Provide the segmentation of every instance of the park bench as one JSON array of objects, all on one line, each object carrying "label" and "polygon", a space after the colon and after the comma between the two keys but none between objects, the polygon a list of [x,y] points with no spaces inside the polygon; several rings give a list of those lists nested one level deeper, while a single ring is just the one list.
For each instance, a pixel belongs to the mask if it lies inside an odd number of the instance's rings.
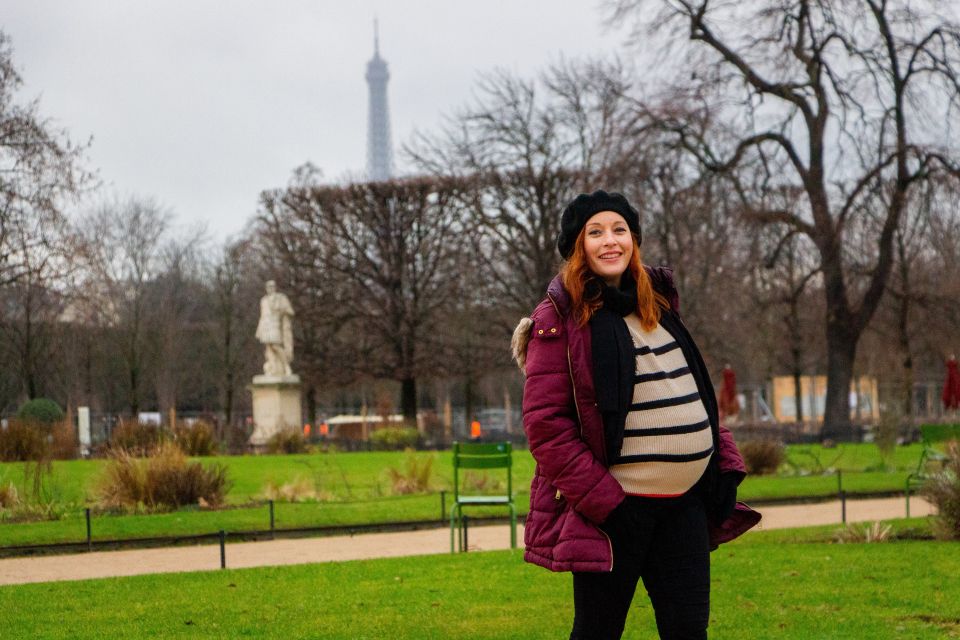
[{"label": "park bench", "polygon": [[[460,535],[456,536],[461,551],[465,549],[463,530],[463,508],[467,506],[507,506],[510,514],[510,534],[511,548],[516,548],[516,512],[512,487],[512,445],[508,442],[486,443],[463,443],[455,442],[452,449],[454,474],[453,481],[453,503],[450,513],[451,541],[451,553],[454,552],[455,531]],[[461,470],[468,469],[483,470],[504,469],[506,473],[506,494],[498,495],[471,493],[463,484],[463,480],[460,476]]]},{"label": "park bench", "polygon": [[912,491],[921,487],[930,478],[932,465],[938,465],[942,466],[947,457],[943,452],[936,448],[936,445],[953,440],[960,440],[960,424],[925,424],[920,426],[922,445],[922,451],[915,471],[908,475],[905,488],[906,502],[906,517],[910,517],[910,496]]}]

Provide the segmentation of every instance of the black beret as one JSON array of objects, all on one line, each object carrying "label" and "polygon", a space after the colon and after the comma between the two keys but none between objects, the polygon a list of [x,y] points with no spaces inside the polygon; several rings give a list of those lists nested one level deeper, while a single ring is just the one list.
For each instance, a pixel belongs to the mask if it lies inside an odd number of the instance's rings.
[{"label": "black beret", "polygon": [[568,259],[573,251],[576,240],[587,221],[595,214],[604,211],[612,211],[621,215],[626,221],[631,232],[636,236],[639,245],[642,240],[639,213],[633,208],[622,194],[598,190],[590,194],[580,194],[567,205],[561,216],[560,229],[557,240],[557,247],[563,259]]}]

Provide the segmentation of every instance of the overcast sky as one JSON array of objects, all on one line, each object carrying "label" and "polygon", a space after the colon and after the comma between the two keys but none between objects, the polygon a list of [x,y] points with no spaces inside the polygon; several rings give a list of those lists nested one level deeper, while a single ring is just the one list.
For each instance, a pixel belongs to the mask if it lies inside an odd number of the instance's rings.
[{"label": "overcast sky", "polygon": [[262,189],[286,185],[293,169],[310,160],[334,181],[365,170],[367,94],[364,72],[373,50],[373,18],[379,18],[381,55],[388,62],[391,78],[388,91],[395,153],[415,130],[438,130],[442,117],[469,101],[478,73],[500,67],[528,76],[563,55],[571,58],[610,54],[618,49],[624,34],[606,32],[597,0],[458,1],[454,0],[285,0],[278,2],[247,0],[3,0],[0,27],[12,40],[14,60],[25,81],[22,100],[40,97],[40,113],[68,131],[76,142],[92,137],[89,158],[108,192],[154,197],[172,210],[183,225],[205,220],[211,236],[220,240],[239,231],[256,210],[258,194]]}]

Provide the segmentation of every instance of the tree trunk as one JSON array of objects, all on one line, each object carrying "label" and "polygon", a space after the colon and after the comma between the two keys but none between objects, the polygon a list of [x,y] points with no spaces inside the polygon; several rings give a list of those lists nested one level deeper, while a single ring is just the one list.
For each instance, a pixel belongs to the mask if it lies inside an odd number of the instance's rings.
[{"label": "tree trunk", "polygon": [[464,417],[466,433],[470,435],[470,425],[474,418],[473,386],[473,380],[471,375],[467,375],[464,387],[464,399],[465,413]]},{"label": "tree trunk", "polygon": [[823,427],[821,433],[821,440],[848,440],[852,438],[853,432],[850,419],[849,396],[856,350],[857,340],[845,326],[839,326],[834,322],[829,322],[827,332],[828,357],[827,370],[827,391]]},{"label": "tree trunk", "polygon": [[[821,432],[821,440],[832,440],[849,439],[852,435],[849,405],[849,396],[857,345],[862,330],[850,310],[838,237],[833,237],[819,243],[826,301],[827,387],[823,425]],[[869,304],[865,299],[863,305]]]},{"label": "tree trunk", "polygon": [[897,328],[898,332],[898,341],[903,357],[903,365],[902,411],[903,418],[912,425],[913,409],[913,387],[914,377],[911,348],[909,334],[909,317],[911,301],[910,272],[904,238],[902,233],[898,232],[896,237],[897,243],[899,273],[902,289],[899,299]]},{"label": "tree trunk", "polygon": [[903,357],[902,415],[905,420],[911,423],[913,414],[913,388],[914,376],[912,358],[908,329],[909,298],[905,294],[900,302],[898,325],[898,341]]},{"label": "tree trunk", "polygon": [[417,417],[417,401],[416,378],[412,376],[408,375],[401,380],[401,408],[403,415],[404,422],[409,426],[416,427]]},{"label": "tree trunk", "polygon": [[137,421],[139,412],[139,395],[138,391],[139,383],[139,367],[138,365],[139,359],[134,349],[130,359],[129,372],[129,382],[130,386],[129,395],[129,404],[133,419]]},{"label": "tree trunk", "polygon": [[232,305],[227,305],[227,309],[224,313],[224,332],[223,336],[224,362],[224,374],[225,392],[224,396],[225,410],[225,422],[228,428],[232,425],[233,416],[234,386],[234,369],[231,350],[232,346]]},{"label": "tree trunk", "polygon": [[306,391],[307,415],[307,420],[312,426],[314,434],[319,427],[316,420],[317,412],[316,389],[314,385],[309,385]]},{"label": "tree trunk", "polygon": [[227,387],[223,395],[224,413],[224,423],[228,425],[233,424],[233,372],[227,374]]},{"label": "tree trunk", "polygon": [[93,384],[92,380],[93,372],[93,341],[88,333],[84,330],[84,372],[85,376],[84,385],[84,395],[85,405],[89,407],[93,407]]},{"label": "tree trunk", "polygon": [[227,386],[225,392],[225,418],[224,425],[220,428],[219,438],[222,440],[227,432],[232,428],[233,420],[233,411],[234,397],[233,378],[232,373],[227,375]]},{"label": "tree trunk", "polygon": [[34,362],[33,351],[35,347],[33,337],[33,325],[31,317],[32,310],[29,305],[25,310],[25,323],[23,353],[23,365],[25,377],[28,399],[34,399],[38,396],[37,391],[37,382],[33,364]]},{"label": "tree trunk", "polygon": [[800,331],[798,300],[796,296],[790,299],[789,313],[787,323],[789,331],[792,372],[794,382],[795,404],[795,420],[799,425],[804,422],[802,396],[802,357],[803,343]]}]

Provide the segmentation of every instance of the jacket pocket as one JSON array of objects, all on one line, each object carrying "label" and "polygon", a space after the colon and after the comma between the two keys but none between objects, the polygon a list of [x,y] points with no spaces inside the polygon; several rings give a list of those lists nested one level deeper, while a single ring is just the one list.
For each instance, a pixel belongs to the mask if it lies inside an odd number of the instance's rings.
[{"label": "jacket pocket", "polygon": [[557,512],[561,511],[565,508],[567,503],[565,498],[560,493],[551,483],[541,476],[535,476],[531,485],[531,510],[535,510],[549,512]]}]

